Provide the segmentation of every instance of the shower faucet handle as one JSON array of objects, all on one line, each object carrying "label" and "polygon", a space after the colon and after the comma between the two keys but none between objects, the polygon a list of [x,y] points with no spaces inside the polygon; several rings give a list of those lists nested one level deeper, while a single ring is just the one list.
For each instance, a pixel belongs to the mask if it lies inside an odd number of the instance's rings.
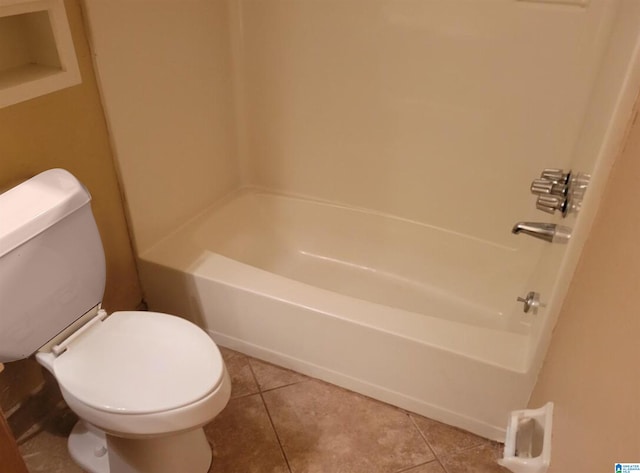
[{"label": "shower faucet handle", "polygon": [[541,179],[533,179],[530,189],[532,194],[541,195],[550,194],[552,190],[554,183],[550,180],[539,178]]},{"label": "shower faucet handle", "polygon": [[567,186],[564,184],[552,181],[547,179],[540,178],[533,180],[530,189],[532,194],[537,195],[553,195],[560,196],[564,197],[567,192]]},{"label": "shower faucet handle", "polygon": [[536,204],[536,208],[545,212],[552,214],[554,214],[557,209],[564,213],[566,209],[567,199],[558,196],[552,195],[540,195],[537,199]]},{"label": "shower faucet handle", "polygon": [[545,168],[541,174],[540,178],[555,183],[565,185],[569,182],[571,172],[570,171],[566,173],[562,169],[550,168]]}]

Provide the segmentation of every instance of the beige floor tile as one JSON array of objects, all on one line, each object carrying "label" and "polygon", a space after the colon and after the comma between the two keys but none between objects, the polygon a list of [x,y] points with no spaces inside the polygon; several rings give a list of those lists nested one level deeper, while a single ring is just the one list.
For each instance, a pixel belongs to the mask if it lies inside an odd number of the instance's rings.
[{"label": "beige floor tile", "polygon": [[289,472],[260,394],[231,399],[226,408],[209,424],[205,428],[205,432],[212,445],[214,459],[209,473],[285,473]]},{"label": "beige floor tile", "polygon": [[391,473],[432,460],[434,456],[407,415],[401,410],[331,385],[314,380],[309,380],[266,392],[263,395],[293,473]]},{"label": "beige floor tile", "polygon": [[497,459],[501,458],[502,448],[500,444],[493,442],[489,442],[488,444],[484,444],[440,459],[440,460],[448,473],[511,473],[507,470],[497,464]]},{"label": "beige floor tile", "polygon": [[485,445],[491,443],[490,441],[463,430],[414,414],[410,415],[428,442],[436,456],[440,459],[446,456],[451,455],[459,451],[471,448],[475,446]]},{"label": "beige floor tile", "polygon": [[224,347],[220,345],[217,345],[218,349],[219,349],[224,360],[226,361],[231,358],[237,356],[247,356],[237,351]]},{"label": "beige floor tile", "polygon": [[20,450],[30,473],[83,473],[82,469],[74,463],[69,454],[67,448],[67,438],[43,431],[20,446]]},{"label": "beige floor tile", "polygon": [[232,385],[231,399],[238,397],[258,393],[259,389],[251,369],[249,362],[249,357],[243,354],[223,347],[219,347],[221,352],[231,379]]},{"label": "beige floor tile", "polygon": [[446,473],[445,471],[438,461],[433,461],[407,470],[403,470],[398,473]]},{"label": "beige floor tile", "polygon": [[270,364],[257,359],[251,358],[250,362],[259,387],[262,391],[276,388],[296,383],[308,379],[307,377],[293,371]]}]

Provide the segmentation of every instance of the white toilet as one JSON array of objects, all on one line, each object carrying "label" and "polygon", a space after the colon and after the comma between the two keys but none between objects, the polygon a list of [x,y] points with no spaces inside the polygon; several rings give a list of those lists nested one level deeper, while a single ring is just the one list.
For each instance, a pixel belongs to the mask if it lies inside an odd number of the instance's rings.
[{"label": "white toilet", "polygon": [[90,195],[81,183],[67,171],[54,169],[42,173],[0,195],[0,363],[25,358],[37,352],[36,359],[54,375],[69,406],[80,418],[69,439],[69,451],[76,462],[89,473],[203,473],[209,470],[212,454],[202,428],[224,408],[230,397],[230,380],[218,348],[202,329],[181,318],[161,313],[125,311],[109,315],[99,307],[105,286],[105,263],[102,245],[90,206]]}]

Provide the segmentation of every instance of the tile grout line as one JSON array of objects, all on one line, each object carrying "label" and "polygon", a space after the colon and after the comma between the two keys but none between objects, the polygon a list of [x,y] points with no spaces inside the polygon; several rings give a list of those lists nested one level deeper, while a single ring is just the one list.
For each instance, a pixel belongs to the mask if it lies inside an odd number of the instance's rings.
[{"label": "tile grout line", "polygon": [[[286,368],[267,362],[261,360],[247,355],[245,355],[248,360],[248,364],[259,392],[264,393],[308,381],[316,378],[311,378],[296,371]],[[303,379],[278,386],[269,388],[263,389],[258,380],[253,367],[252,360],[255,360],[259,362],[264,364],[268,364],[279,369],[291,372],[304,377],[306,379]]]},{"label": "tile grout line", "polygon": [[[475,448],[481,447],[488,444],[482,442],[478,443],[478,444],[463,448],[460,449],[455,452],[455,454],[469,451]],[[482,440],[486,440],[490,442],[495,442],[487,439],[484,439]]]},{"label": "tile grout line", "polygon": [[293,473],[292,469],[283,446],[279,435],[277,431],[269,410],[263,395],[263,393],[255,375],[253,368],[250,362],[248,364],[253,377],[259,390],[258,394],[259,394],[268,417],[271,426],[276,437],[277,442],[286,464],[287,468],[290,473]]},{"label": "tile grout line", "polygon": [[234,352],[234,354],[228,356],[227,360],[223,359],[225,363],[233,358],[244,357],[246,358],[246,366],[248,366],[257,391],[255,392],[251,392],[235,396],[233,396],[233,392],[231,393],[232,395],[230,399],[239,399],[257,394],[261,392],[259,384],[251,365],[250,360],[252,358],[239,352]]},{"label": "tile grout line", "polygon": [[435,463],[439,465],[444,469],[444,468],[440,463],[437,458],[433,458],[435,459],[426,462],[417,464],[397,471],[393,473],[404,473],[409,472],[413,469],[426,465],[433,463]]},{"label": "tile grout line", "polygon": [[259,393],[261,398],[271,425],[280,449],[288,469],[290,473],[293,473],[290,463],[283,446],[281,440],[274,423],[268,408],[262,392]]},{"label": "tile grout line", "polygon": [[252,392],[238,395],[230,397],[230,401],[233,400],[240,399],[248,397],[253,396],[260,393],[259,391],[255,391],[257,392]]},{"label": "tile grout line", "polygon": [[447,469],[445,467],[442,463],[440,459],[426,437],[418,426],[411,414],[412,413],[406,413],[411,422],[414,427],[429,449],[432,453],[436,462],[437,462],[445,473],[447,473]]},{"label": "tile grout line", "polygon": [[[258,381],[257,376],[256,376],[251,363],[255,358],[243,354],[239,352],[236,354],[231,355],[225,360],[225,363],[230,360],[234,358],[244,357],[247,358],[247,366],[248,366],[252,376],[252,378],[256,387],[257,391],[253,392],[250,392],[238,395],[232,395],[230,399],[238,399],[250,396],[264,392],[268,392],[301,383],[314,378],[309,378],[296,381],[271,388],[263,389]],[[283,368],[276,365],[272,365],[278,368],[285,370],[288,370],[287,368]],[[303,375],[292,370],[289,370],[297,374]],[[263,362],[260,360],[256,359],[258,361]]]},{"label": "tile grout line", "polygon": [[301,381],[296,381],[291,383],[275,387],[264,389],[264,390],[259,387],[261,386],[258,386],[259,392],[261,393],[265,393],[269,392],[283,388],[288,387],[308,381],[306,380],[299,380]]},{"label": "tile grout line", "polygon": [[[452,454],[452,456],[453,456],[466,452],[468,452],[476,448],[483,447],[487,446],[488,444],[479,443],[479,444],[461,449]],[[492,441],[494,440],[484,439],[492,443],[497,443],[499,444],[501,442]],[[446,473],[448,473],[448,471],[443,464],[441,464]],[[496,463],[497,465],[497,460]]]}]

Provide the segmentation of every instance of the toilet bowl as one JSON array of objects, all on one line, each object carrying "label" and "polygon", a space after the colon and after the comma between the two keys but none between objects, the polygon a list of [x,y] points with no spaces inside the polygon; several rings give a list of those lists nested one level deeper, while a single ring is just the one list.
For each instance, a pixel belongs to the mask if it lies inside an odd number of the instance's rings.
[{"label": "toilet bowl", "polygon": [[[96,308],[95,314],[86,325],[50,348],[37,352],[36,359],[53,374],[68,405],[82,419],[70,439],[69,449],[75,461],[90,473],[119,473],[195,471],[207,471],[211,462],[211,451],[202,428],[224,408],[230,396],[230,380],[219,350],[206,333],[192,323],[174,316],[153,312],[122,311],[110,314]],[[101,460],[106,455],[109,462]]]},{"label": "toilet bowl", "polygon": [[157,312],[121,311],[108,315],[100,306],[105,284],[105,261],[99,234],[89,205],[90,195],[81,183],[67,171],[55,169],[40,174],[0,195],[0,300],[4,301],[0,319],[0,362],[22,359],[35,353],[36,358],[58,381],[64,399],[80,419],[69,438],[69,450],[73,459],[88,473],[204,473],[209,470],[212,454],[203,429],[227,404],[231,389],[230,380],[218,347],[203,330],[185,319]]}]

